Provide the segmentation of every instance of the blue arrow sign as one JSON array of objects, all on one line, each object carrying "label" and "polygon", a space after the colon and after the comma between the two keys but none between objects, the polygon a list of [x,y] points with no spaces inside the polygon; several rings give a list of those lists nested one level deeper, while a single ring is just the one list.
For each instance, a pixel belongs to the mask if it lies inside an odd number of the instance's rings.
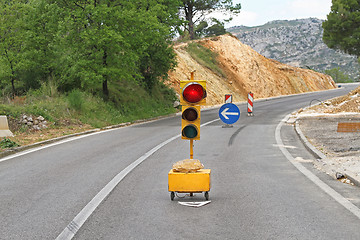
[{"label": "blue arrow sign", "polygon": [[240,117],[240,113],[239,109],[236,105],[231,103],[226,103],[228,104],[224,104],[219,110],[219,116],[222,121],[227,124],[232,124],[236,122],[239,118]]}]

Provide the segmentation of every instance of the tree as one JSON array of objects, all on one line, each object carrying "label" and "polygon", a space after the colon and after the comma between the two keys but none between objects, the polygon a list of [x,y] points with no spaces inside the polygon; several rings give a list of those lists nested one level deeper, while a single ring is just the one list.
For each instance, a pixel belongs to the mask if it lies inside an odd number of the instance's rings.
[{"label": "tree", "polygon": [[0,3],[0,61],[0,82],[2,86],[6,86],[11,85],[12,96],[16,95],[16,89],[15,84],[20,78],[20,73],[23,69],[23,46],[22,37],[24,33],[24,29],[22,27],[23,22],[21,17],[25,11],[26,3],[19,1],[10,1],[1,0]]},{"label": "tree", "polygon": [[123,26],[128,26],[128,15],[123,14],[126,3],[122,4],[117,1],[85,1],[78,0],[74,1],[55,1],[65,14],[64,19],[61,23],[59,29],[60,29],[61,43],[60,49],[64,49],[60,61],[63,68],[61,72],[62,80],[62,88],[67,91],[73,88],[82,88],[95,91],[100,84],[102,87],[102,93],[106,99],[109,94],[108,84],[109,80],[118,78],[122,79],[131,78],[129,71],[135,71],[135,62],[138,60],[133,51],[129,51],[130,46],[124,38],[122,32]]},{"label": "tree", "polygon": [[331,11],[327,16],[327,20],[323,22],[323,27],[324,31],[323,38],[325,44],[331,48],[340,50],[352,55],[357,55],[355,56],[360,57],[360,4],[358,0],[332,0],[332,4]]},{"label": "tree", "polygon": [[216,19],[212,19],[212,20],[214,23],[214,24],[206,29],[207,36],[217,36],[225,34],[226,32],[224,25],[225,24]]},{"label": "tree", "polygon": [[224,23],[214,18],[212,18],[211,21],[212,21],[212,25],[210,27],[207,21],[201,21],[195,28],[195,36],[198,37],[206,36],[206,37],[223,35],[224,34],[226,33],[226,30],[224,26]]},{"label": "tree", "polygon": [[232,0],[182,0],[182,10],[185,17],[186,23],[186,29],[189,33],[190,39],[195,39],[195,26],[196,22],[202,21],[206,15],[216,10],[219,11],[229,12],[233,14],[240,14],[241,4],[236,4],[234,7]]},{"label": "tree", "polygon": [[22,80],[25,84],[25,89],[33,88],[34,89],[38,88],[41,84],[46,82],[56,74],[56,70],[58,63],[58,52],[62,52],[58,47],[58,40],[57,38],[59,22],[63,19],[64,14],[60,10],[57,5],[49,3],[45,0],[32,0],[29,5],[27,13],[23,17],[24,36],[23,34],[22,39],[24,46],[24,57],[26,60],[26,71],[23,73]]},{"label": "tree", "polygon": [[139,15],[145,17],[141,21],[146,22],[146,24],[142,23],[137,24],[137,30],[136,37],[132,36],[129,36],[130,39],[137,39],[136,44],[132,44],[133,49],[137,50],[137,53],[139,57],[138,65],[141,76],[141,81],[144,85],[147,91],[151,93],[152,89],[156,82],[163,78],[166,78],[168,71],[176,66],[176,56],[171,46],[175,33],[173,27],[179,25],[180,21],[177,14],[180,1],[168,0],[149,0],[145,1],[139,1],[134,10],[135,16],[133,17],[137,20]]},{"label": "tree", "polygon": [[0,23],[1,21],[0,30],[0,80],[2,88],[8,90],[10,84],[12,95],[21,94],[32,88],[37,89],[41,84],[41,82],[46,82],[54,69],[56,57],[54,56],[55,46],[54,42],[57,34],[57,28],[58,22],[61,17],[55,9],[44,0],[40,0],[8,1],[0,0]]},{"label": "tree", "polygon": [[344,83],[353,82],[353,81],[350,77],[340,70],[339,66],[338,68],[328,69],[330,70],[325,70],[325,72],[326,74],[331,76],[336,83]]},{"label": "tree", "polygon": [[19,91],[20,87],[25,91],[31,88],[39,88],[41,84],[50,80],[55,80],[60,90],[65,91],[81,88],[89,92],[98,93],[100,88],[102,94],[105,98],[109,98],[109,83],[119,84],[124,81],[134,81],[151,92],[153,85],[162,78],[167,76],[167,72],[176,65],[175,54],[171,46],[176,27],[180,22],[178,11],[181,2],[177,0],[74,0],[70,1],[46,0],[20,0],[14,1],[0,0],[0,55],[0,87],[14,94]]},{"label": "tree", "polygon": [[208,26],[208,25],[207,21],[201,21],[195,28],[195,35],[196,37],[200,37],[206,34],[205,33],[205,32]]},{"label": "tree", "polygon": [[62,76],[65,86],[80,87],[96,90],[98,85],[102,84],[102,93],[105,98],[109,98],[109,89],[108,85],[110,81],[128,81],[132,80],[143,81],[147,87],[151,88],[153,82],[165,74],[173,65],[175,57],[173,51],[169,46],[170,40],[173,33],[172,24],[176,24],[178,2],[169,0],[139,0],[127,1],[123,0],[85,1],[77,0],[68,2],[64,1],[58,2],[64,12],[68,13],[62,24],[63,47],[65,51],[62,58],[62,66],[65,66]]}]

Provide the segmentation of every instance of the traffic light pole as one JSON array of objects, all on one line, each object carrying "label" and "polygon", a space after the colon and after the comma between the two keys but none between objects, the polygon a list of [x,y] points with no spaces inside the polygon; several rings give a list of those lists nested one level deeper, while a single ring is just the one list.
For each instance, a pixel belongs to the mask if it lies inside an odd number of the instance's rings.
[{"label": "traffic light pole", "polygon": [[[193,139],[190,139],[190,159],[193,159]],[[194,75],[195,71],[192,71],[191,74],[191,79],[190,77],[191,81],[194,81]]]},{"label": "traffic light pole", "polygon": [[193,159],[193,139],[190,139],[190,159]]}]

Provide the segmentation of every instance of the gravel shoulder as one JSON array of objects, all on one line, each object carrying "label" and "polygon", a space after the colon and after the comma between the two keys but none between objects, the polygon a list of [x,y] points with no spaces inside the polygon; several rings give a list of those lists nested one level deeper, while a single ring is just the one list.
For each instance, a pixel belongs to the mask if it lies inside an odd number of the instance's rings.
[{"label": "gravel shoulder", "polygon": [[360,87],[359,87],[346,95],[323,102],[319,102],[317,105],[300,110],[292,115],[290,119],[295,122],[296,130],[304,143],[317,159],[314,163],[315,167],[325,172],[335,178],[339,179],[345,183],[354,184],[360,186],[360,133],[359,129],[353,129],[353,132],[338,132],[338,123],[360,123]]},{"label": "gravel shoulder", "polygon": [[360,114],[337,114],[318,116],[297,116],[297,133],[305,137],[304,143],[316,148],[314,154],[317,158],[313,165],[335,178],[340,179],[345,183],[354,184],[360,186],[360,143],[359,132],[337,132],[338,123],[356,122],[360,123]]}]

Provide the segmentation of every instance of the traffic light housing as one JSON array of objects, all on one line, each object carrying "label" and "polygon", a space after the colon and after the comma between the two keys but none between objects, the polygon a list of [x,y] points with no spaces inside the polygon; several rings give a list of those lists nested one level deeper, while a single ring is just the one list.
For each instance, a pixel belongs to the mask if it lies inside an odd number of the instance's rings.
[{"label": "traffic light housing", "polygon": [[182,139],[193,140],[200,140],[200,123],[201,119],[200,110],[200,106],[182,106],[182,128],[181,133]]},{"label": "traffic light housing", "polygon": [[207,97],[206,88],[206,80],[192,80],[188,81],[180,81],[180,103],[182,106],[182,126],[181,133],[182,139],[191,140],[200,140],[200,123],[201,117],[200,110],[200,106],[206,104],[206,95]]}]

